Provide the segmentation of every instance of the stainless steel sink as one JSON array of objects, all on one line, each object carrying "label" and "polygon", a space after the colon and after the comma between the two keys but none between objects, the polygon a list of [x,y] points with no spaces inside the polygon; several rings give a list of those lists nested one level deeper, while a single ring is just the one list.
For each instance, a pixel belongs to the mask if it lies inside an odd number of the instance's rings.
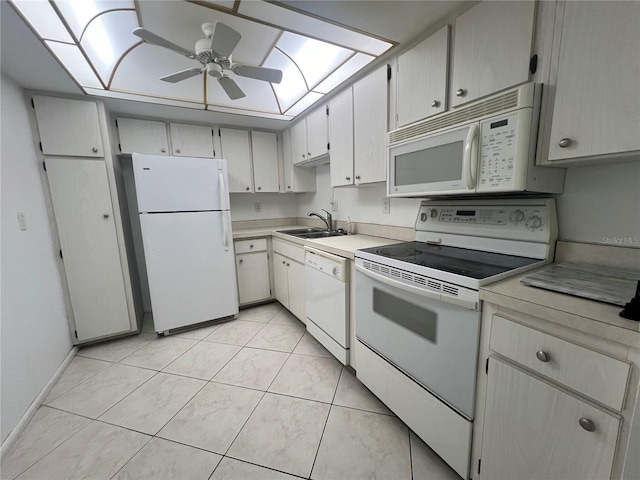
[{"label": "stainless steel sink", "polygon": [[307,227],[309,228],[298,229],[286,230],[278,231],[278,233],[283,233],[295,236],[298,236],[302,234],[315,233],[323,232],[325,231],[321,228],[315,227]]},{"label": "stainless steel sink", "polygon": [[295,235],[300,238],[310,239],[323,238],[328,237],[343,236],[347,234],[345,233],[331,232],[326,231],[323,231],[319,232],[315,232],[303,234],[301,234]]}]

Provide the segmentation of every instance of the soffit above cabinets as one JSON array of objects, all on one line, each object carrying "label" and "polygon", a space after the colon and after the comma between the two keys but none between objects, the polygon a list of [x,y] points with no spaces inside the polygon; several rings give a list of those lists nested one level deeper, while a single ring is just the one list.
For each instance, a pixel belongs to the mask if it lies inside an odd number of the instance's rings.
[{"label": "soffit above cabinets", "polygon": [[[286,121],[291,120],[399,43],[386,35],[404,31],[403,42],[407,34],[401,26],[402,18],[388,20],[384,29],[372,10],[382,4],[403,4],[404,16],[415,18],[418,11],[424,19],[414,36],[460,6],[463,2],[354,2],[348,1],[324,2],[323,16],[310,9],[285,3],[311,4],[315,2],[274,2],[258,0],[11,0],[9,2],[83,91],[90,95],[223,113]],[[238,31],[242,36],[232,55],[233,64],[253,65],[283,70],[283,78],[280,85],[239,76],[225,69],[247,96],[232,101],[215,78],[202,73],[177,83],[162,82],[161,77],[183,70],[201,67],[199,62],[164,48],[144,42],[132,33],[134,28],[142,27],[189,51],[194,51],[196,42],[205,37],[201,24],[220,22]],[[346,19],[358,17],[357,27],[337,23],[341,8],[348,6]],[[367,29],[367,14],[371,28]],[[354,9],[360,8],[360,16]]]}]

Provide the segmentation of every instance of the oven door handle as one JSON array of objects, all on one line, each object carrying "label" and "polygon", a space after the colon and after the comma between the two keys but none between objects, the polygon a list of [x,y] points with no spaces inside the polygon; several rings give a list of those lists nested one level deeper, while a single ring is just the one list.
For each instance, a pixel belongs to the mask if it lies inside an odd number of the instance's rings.
[{"label": "oven door handle", "polygon": [[355,269],[359,272],[389,286],[397,288],[407,292],[448,303],[455,304],[471,310],[478,310],[478,302],[458,298],[451,295],[437,293],[397,281],[371,271],[365,268],[360,265],[356,264]]}]

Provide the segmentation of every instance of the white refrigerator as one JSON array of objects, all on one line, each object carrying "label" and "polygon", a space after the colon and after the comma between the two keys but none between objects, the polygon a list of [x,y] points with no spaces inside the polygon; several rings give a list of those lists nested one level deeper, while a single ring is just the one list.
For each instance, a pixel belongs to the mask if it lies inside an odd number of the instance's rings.
[{"label": "white refrigerator", "polygon": [[137,202],[155,331],[162,332],[211,320],[237,315],[239,310],[234,253],[232,238],[227,169],[226,160],[132,154],[132,162]]}]

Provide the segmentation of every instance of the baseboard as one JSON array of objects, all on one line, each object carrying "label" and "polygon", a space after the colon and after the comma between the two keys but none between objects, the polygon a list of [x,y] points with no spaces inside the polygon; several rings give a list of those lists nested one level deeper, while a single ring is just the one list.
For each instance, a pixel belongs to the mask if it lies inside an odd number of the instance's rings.
[{"label": "baseboard", "polygon": [[41,391],[31,404],[23,416],[5,440],[0,447],[0,459],[4,459],[4,457],[18,437],[20,436],[36,412],[48,395],[78,351],[78,347],[74,346],[67,356]]}]

